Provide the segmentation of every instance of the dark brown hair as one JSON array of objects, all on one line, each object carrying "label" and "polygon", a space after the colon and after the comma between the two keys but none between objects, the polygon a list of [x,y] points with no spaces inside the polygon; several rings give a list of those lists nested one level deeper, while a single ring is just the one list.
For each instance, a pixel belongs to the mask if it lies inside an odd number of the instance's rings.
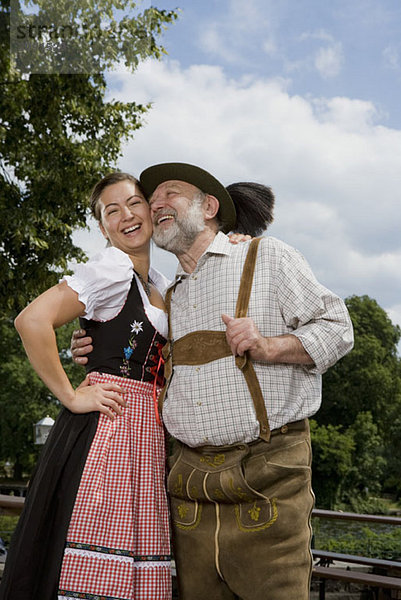
[{"label": "dark brown hair", "polygon": [[97,182],[92,190],[89,200],[92,214],[99,222],[101,218],[98,202],[105,188],[109,186],[120,182],[127,181],[131,182],[137,186],[137,187],[144,196],[146,198],[140,183],[134,176],[127,173],[121,172],[112,172],[107,175]]}]

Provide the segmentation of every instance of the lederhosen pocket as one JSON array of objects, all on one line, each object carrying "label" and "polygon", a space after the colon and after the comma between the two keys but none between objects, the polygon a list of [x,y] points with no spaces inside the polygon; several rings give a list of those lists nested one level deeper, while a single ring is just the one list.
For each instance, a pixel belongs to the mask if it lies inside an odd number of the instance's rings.
[{"label": "lederhosen pocket", "polygon": [[252,530],[269,527],[277,517],[275,502],[263,494],[249,486],[245,479],[242,466],[242,462],[249,452],[248,445],[239,445],[232,447],[214,447],[190,448],[183,445],[172,467],[168,479],[168,491],[170,495],[172,516],[176,525],[183,528],[196,528],[202,518],[202,503],[208,503],[233,504],[239,529]]}]

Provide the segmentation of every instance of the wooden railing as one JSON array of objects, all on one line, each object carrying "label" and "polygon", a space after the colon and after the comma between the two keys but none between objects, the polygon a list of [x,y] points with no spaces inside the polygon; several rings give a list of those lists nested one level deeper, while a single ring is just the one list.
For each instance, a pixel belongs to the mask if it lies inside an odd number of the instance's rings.
[{"label": "wooden railing", "polygon": [[394,525],[401,525],[401,517],[394,516],[388,515],[382,515],[360,514],[356,513],[335,511],[319,509],[314,509],[312,512],[312,517],[322,518],[326,519],[345,520],[370,522]]},{"label": "wooden railing", "polygon": [[20,496],[15,496],[3,494],[0,494],[0,513],[3,514],[17,515],[21,513],[24,505],[24,497]]},{"label": "wooden railing", "polygon": [[[371,588],[377,600],[382,598],[401,599],[401,562],[331,552],[314,549],[312,551],[313,557],[317,562],[313,565],[312,577],[320,580],[319,591],[319,600],[325,600],[326,588],[326,580],[330,579],[345,582],[358,584],[362,586]],[[385,524],[401,526],[401,518],[388,515],[372,515],[332,511],[315,509],[311,516],[319,518]],[[338,563],[344,563],[344,567],[338,568]],[[373,571],[368,572],[362,568],[367,567]]]},{"label": "wooden railing", "polygon": [[[378,600],[383,597],[382,590],[391,590],[391,599],[401,599],[401,562],[384,560],[352,555],[329,552],[317,549],[312,549],[313,557],[316,562],[313,567],[312,577],[320,580],[319,591],[319,600],[325,600],[326,588],[325,582],[328,579],[355,583],[372,588]],[[380,516],[315,509],[311,516],[316,518],[332,519],[387,524],[401,527],[401,518],[386,515]],[[24,497],[0,494],[0,512],[4,514],[11,514],[18,515],[22,511],[24,503]],[[369,567],[374,571],[381,571],[375,573],[351,568],[350,565]],[[344,563],[344,568],[338,568],[337,563]]]}]

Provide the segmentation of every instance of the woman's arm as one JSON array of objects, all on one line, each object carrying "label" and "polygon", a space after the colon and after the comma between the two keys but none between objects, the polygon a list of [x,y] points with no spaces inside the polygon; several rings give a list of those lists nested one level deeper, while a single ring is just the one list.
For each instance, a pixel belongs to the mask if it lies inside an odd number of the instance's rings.
[{"label": "woman's arm", "polygon": [[84,413],[94,411],[99,411],[114,419],[116,414],[121,414],[121,407],[126,405],[120,394],[124,391],[115,384],[99,384],[74,390],[62,366],[59,356],[54,330],[62,325],[71,321],[84,313],[85,307],[83,303],[79,301],[77,293],[68,286],[65,281],[48,290],[38,297],[19,314],[15,320],[15,326],[21,338],[30,362],[37,373],[50,390],[66,408],[76,413]]}]

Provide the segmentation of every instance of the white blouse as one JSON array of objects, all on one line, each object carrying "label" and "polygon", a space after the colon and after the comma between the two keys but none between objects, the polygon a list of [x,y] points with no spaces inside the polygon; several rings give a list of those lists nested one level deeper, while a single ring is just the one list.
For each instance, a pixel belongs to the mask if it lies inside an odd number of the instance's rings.
[{"label": "white blouse", "polygon": [[[118,315],[125,303],[131,284],[133,275],[135,276],[147,317],[158,332],[166,338],[168,332],[167,321],[167,313],[161,309],[151,304],[142,284],[134,271],[134,265],[130,258],[127,254],[115,247],[108,247],[85,263],[78,263],[73,266],[73,275],[64,276],[60,281],[65,281],[78,295],[79,301],[85,305],[84,318],[103,322],[111,320]],[[163,294],[170,282],[163,274],[151,267],[149,271],[149,276],[156,288]]]}]

